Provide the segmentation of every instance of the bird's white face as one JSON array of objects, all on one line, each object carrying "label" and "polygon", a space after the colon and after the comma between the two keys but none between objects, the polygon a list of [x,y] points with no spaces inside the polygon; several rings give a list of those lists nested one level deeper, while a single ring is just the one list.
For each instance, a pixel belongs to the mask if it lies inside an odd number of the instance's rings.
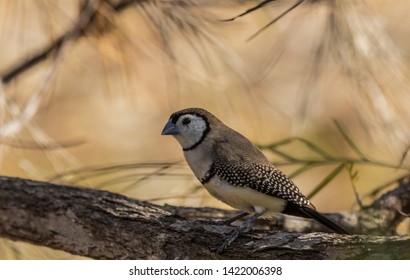
[{"label": "bird's white face", "polygon": [[170,119],[164,129],[162,134],[173,135],[177,140],[185,151],[191,149],[200,143],[206,135],[206,134],[209,129],[209,125],[206,120],[202,117],[194,114],[183,114],[176,120]]}]

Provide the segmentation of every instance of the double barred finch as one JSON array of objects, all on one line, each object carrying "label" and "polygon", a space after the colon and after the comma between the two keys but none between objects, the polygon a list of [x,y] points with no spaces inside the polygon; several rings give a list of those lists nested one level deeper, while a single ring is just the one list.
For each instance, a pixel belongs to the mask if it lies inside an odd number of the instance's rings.
[{"label": "double barred finch", "polygon": [[224,124],[217,118],[206,110],[198,108],[189,108],[173,113],[162,131],[162,135],[173,135],[182,147],[187,162],[195,175],[212,196],[236,209],[244,211],[237,216],[227,220],[227,224],[253,213],[248,219],[232,232],[219,248],[217,253],[220,253],[235,240],[238,235],[248,229],[251,223],[261,216],[270,217],[280,213],[313,219],[337,233],[349,234],[344,228],[318,212],[309,200],[305,197],[294,183],[283,173],[271,164],[261,151],[246,138],[242,135]]}]

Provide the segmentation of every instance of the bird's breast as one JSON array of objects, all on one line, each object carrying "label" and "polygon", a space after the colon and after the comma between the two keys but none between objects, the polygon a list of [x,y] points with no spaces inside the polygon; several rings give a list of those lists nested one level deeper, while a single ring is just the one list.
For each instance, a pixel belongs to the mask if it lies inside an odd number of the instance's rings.
[{"label": "bird's breast", "polygon": [[207,153],[200,148],[199,147],[196,149],[184,152],[184,155],[187,162],[196,177],[200,180],[205,177],[205,175],[209,170],[212,164],[212,161],[209,156],[209,153]]}]

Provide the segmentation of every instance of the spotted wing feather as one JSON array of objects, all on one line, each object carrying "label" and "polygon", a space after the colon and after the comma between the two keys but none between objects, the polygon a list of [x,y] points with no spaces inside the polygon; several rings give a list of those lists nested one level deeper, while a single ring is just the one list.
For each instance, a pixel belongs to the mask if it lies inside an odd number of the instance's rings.
[{"label": "spotted wing feather", "polygon": [[[234,186],[241,187],[248,187],[268,195],[284,199],[301,207],[313,207],[304,195],[300,191],[294,183],[284,174],[272,165],[259,149],[239,133],[230,139],[230,145],[223,145],[223,143],[215,143],[213,151],[213,158],[212,175],[216,175],[221,179],[229,183]],[[218,141],[225,142],[223,138]]]}]

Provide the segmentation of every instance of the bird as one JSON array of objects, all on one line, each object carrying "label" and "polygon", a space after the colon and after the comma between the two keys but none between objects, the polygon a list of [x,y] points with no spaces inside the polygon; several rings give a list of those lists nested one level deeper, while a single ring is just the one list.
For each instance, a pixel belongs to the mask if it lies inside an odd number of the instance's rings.
[{"label": "bird", "polygon": [[202,108],[186,108],[172,114],[163,129],[161,134],[174,136],[182,148],[185,159],[199,181],[213,197],[234,208],[241,210],[240,214],[225,221],[226,225],[250,215],[247,219],[234,230],[229,235],[219,247],[217,253],[221,254],[240,234],[249,230],[253,222],[260,217],[274,217],[279,213],[313,219],[336,233],[343,234],[350,234],[346,229],[317,211],[315,207],[289,178],[272,164],[262,152],[249,140],[243,135],[227,126],[213,114]]}]

